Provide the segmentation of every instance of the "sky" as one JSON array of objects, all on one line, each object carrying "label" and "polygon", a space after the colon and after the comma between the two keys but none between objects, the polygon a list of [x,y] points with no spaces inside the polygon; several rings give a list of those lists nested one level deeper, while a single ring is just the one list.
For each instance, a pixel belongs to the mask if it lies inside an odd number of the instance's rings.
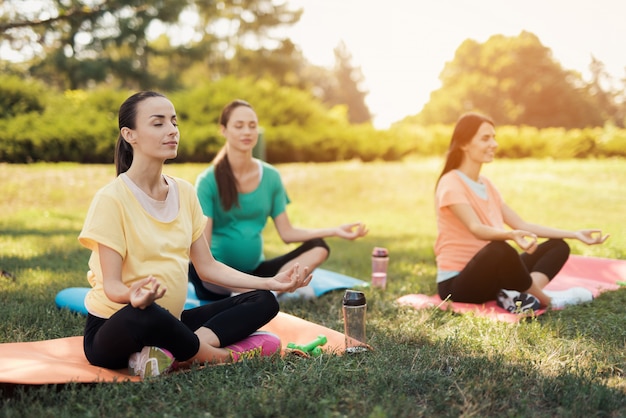
[{"label": "sky", "polygon": [[524,30],[535,34],[543,45],[551,49],[553,57],[563,68],[580,72],[585,80],[589,79],[589,66],[592,56],[604,63],[607,71],[618,80],[626,77],[626,1],[618,0],[433,0],[429,1],[415,0],[287,0],[290,7],[304,9],[300,22],[285,31],[285,35],[301,48],[304,55],[312,64],[329,67],[334,65],[334,48],[343,40],[352,56],[352,65],[360,68],[365,78],[366,102],[374,118],[374,126],[383,129],[407,116],[419,113],[433,91],[440,87],[439,76],[446,62],[453,60],[456,49],[468,38],[483,43],[492,35],[518,36]]},{"label": "sky", "polygon": [[[439,75],[447,62],[453,60],[456,49],[468,38],[483,43],[492,35],[518,36],[524,30],[536,34],[543,45],[551,49],[554,58],[566,69],[579,71],[585,80],[589,79],[589,66],[592,56],[604,63],[607,71],[617,80],[626,77],[626,1],[620,0],[414,0],[285,0],[291,8],[302,8],[304,12],[299,22],[282,33],[300,47],[304,55],[312,64],[328,67],[334,66],[334,50],[342,40],[352,55],[352,65],[360,68],[365,78],[366,102],[374,118],[374,126],[383,129],[407,116],[417,114],[428,101],[431,92],[440,87]],[[0,58],[11,60],[16,51],[7,50],[5,45],[0,51]]]}]

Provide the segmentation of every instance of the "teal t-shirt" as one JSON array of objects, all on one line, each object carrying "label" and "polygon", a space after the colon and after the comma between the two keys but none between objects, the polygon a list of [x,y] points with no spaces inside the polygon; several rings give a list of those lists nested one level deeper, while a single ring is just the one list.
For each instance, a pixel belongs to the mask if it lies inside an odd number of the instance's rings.
[{"label": "teal t-shirt", "polygon": [[252,272],[264,259],[262,232],[267,222],[268,217],[274,218],[284,212],[289,201],[278,170],[265,162],[260,162],[262,172],[260,184],[255,190],[249,193],[238,193],[239,206],[234,206],[225,212],[220,200],[213,166],[209,167],[198,176],[196,182],[196,191],[204,214],[213,220],[213,233],[211,239],[211,250],[215,258],[227,265],[244,272]]}]

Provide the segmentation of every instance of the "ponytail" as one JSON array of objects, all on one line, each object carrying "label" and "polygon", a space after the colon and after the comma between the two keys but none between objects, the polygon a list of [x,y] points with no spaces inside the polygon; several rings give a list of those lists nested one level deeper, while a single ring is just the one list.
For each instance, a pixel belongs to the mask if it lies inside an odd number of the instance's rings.
[{"label": "ponytail", "polygon": [[212,162],[214,166],[214,173],[222,206],[225,211],[229,210],[234,206],[239,207],[237,184],[237,181],[231,167],[227,155],[226,148],[224,145],[218,153]]},{"label": "ponytail", "polygon": [[[222,206],[225,211],[229,210],[234,206],[239,207],[237,181],[230,165],[225,145],[218,153],[213,160],[214,169],[214,173]],[[247,102],[240,99],[236,99],[227,104],[223,109],[220,116],[219,121],[220,126],[226,128],[231,115],[234,110],[240,106],[244,106],[252,109],[252,106]]]},{"label": "ponytail", "polygon": [[121,133],[122,128],[136,129],[137,105],[144,100],[154,97],[166,97],[163,95],[153,91],[142,91],[130,96],[120,107],[118,115],[118,128],[120,132],[116,143],[114,159],[117,175],[124,173],[130,168],[133,160],[133,151],[132,147],[123,137]]}]

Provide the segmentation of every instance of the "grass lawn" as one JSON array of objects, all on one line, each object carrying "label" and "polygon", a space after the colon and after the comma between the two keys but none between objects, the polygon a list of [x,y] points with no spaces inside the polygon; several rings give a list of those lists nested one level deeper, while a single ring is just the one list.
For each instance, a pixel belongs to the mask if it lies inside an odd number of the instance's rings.
[{"label": "grass lawn", "polygon": [[[300,417],[531,416],[535,417],[576,416],[626,416],[626,288],[604,294],[589,304],[546,313],[537,319],[515,325],[433,309],[419,311],[395,305],[394,300],[407,293],[435,293],[435,267],[432,247],[436,233],[433,203],[434,184],[442,164],[441,159],[416,159],[400,163],[375,163],[287,164],[278,166],[292,201],[287,211],[294,226],[321,227],[362,220],[371,230],[366,238],[352,242],[330,238],[331,257],[323,267],[367,280],[370,273],[370,251],[375,246],[386,246],[391,253],[387,290],[368,289],[368,342],[377,349],[364,355],[258,359],[224,367],[213,367],[138,383],[22,387],[1,385],[0,417],[128,416],[209,417],[283,416]],[[54,295],[65,287],[84,286],[89,252],[78,245],[77,237],[94,192],[114,177],[114,165],[85,166],[69,164],[0,165],[0,268],[15,274],[16,280],[0,276],[0,342],[30,341],[82,334],[84,318],[55,308]],[[626,160],[575,161],[527,160],[497,161],[485,167],[485,172],[497,186],[506,200],[524,219],[565,229],[600,228],[612,236],[604,245],[590,247],[571,240],[573,254],[626,259]],[[342,332],[341,290],[312,301],[288,301],[281,307],[284,311]],[[165,172],[192,181],[205,165],[170,164]],[[268,257],[286,251],[271,225],[265,233]]]}]

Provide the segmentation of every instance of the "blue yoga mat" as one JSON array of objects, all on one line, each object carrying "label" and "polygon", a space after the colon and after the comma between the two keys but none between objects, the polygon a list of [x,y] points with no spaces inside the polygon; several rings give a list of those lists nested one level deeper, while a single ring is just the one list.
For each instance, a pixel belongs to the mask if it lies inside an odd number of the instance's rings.
[{"label": "blue yoga mat", "polygon": [[[310,285],[313,289],[316,296],[320,296],[331,291],[352,288],[364,287],[370,285],[367,282],[339,273],[319,268],[314,271],[312,280]],[[90,288],[84,287],[72,287],[61,290],[55,297],[55,303],[58,308],[64,308],[83,315],[87,315],[87,311],[84,304],[85,297]],[[193,285],[189,282],[187,299],[185,305],[185,309],[189,309],[210,303],[210,301],[199,300],[196,295]]]}]

